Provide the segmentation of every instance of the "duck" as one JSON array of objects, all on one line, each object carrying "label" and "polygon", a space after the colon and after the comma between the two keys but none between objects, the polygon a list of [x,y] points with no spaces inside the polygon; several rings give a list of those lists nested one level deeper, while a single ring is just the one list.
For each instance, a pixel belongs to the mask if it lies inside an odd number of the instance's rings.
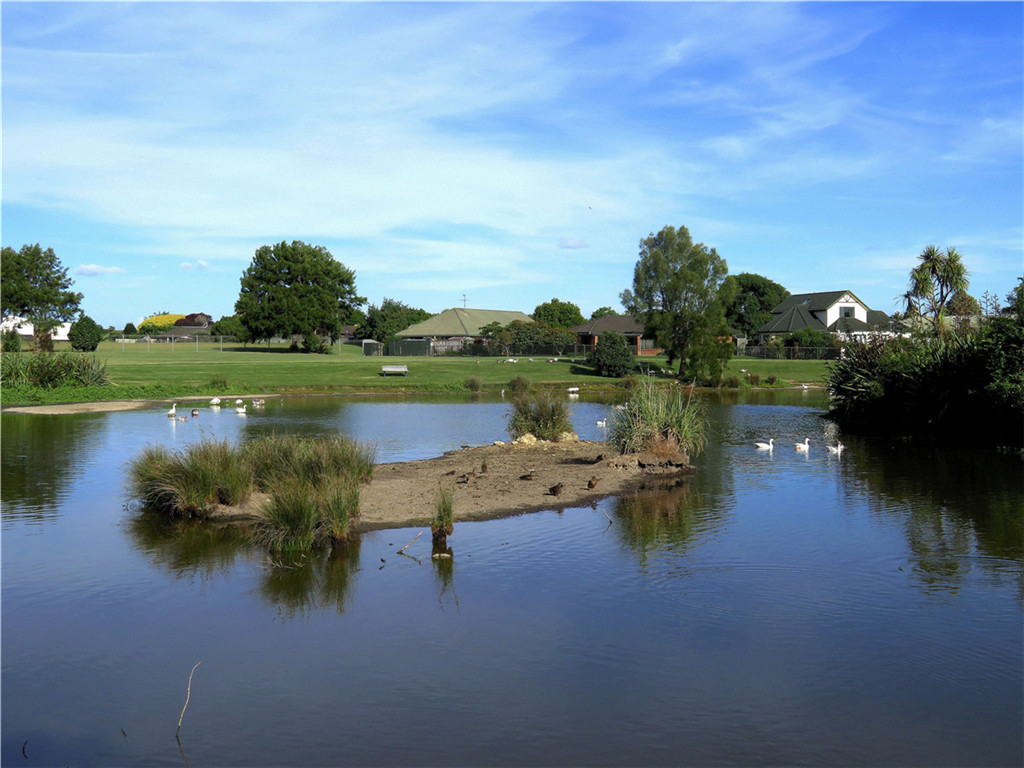
[{"label": "duck", "polygon": [[607,419],[601,419],[603,420],[598,420],[595,422],[596,426],[601,427],[606,427],[607,423]]},{"label": "duck", "polygon": [[837,444],[834,446],[827,446],[829,452],[837,455],[841,454],[845,447],[841,442],[837,440]]},{"label": "duck", "polygon": [[192,409],[191,414],[192,417],[198,417],[199,415],[199,410],[197,409]]},{"label": "duck", "polygon": [[174,403],[170,409],[166,412],[167,418],[176,418],[176,403]]},{"label": "duck", "polygon": [[176,417],[176,420],[180,422],[185,422],[189,419],[188,418],[187,416],[180,416]]},{"label": "duck", "polygon": [[805,438],[805,441],[802,443],[796,443],[794,446],[796,451],[805,452],[809,452],[809,438]]},{"label": "duck", "polygon": [[244,405],[236,406],[235,411],[240,415],[246,415],[246,410],[247,406],[243,404]]},{"label": "duck", "polygon": [[212,406],[219,406],[221,402],[221,400],[219,397],[215,397],[211,399],[210,404]]},{"label": "duck", "polygon": [[593,490],[596,486],[599,480],[598,476],[592,476],[592,478],[588,481],[587,486],[588,489]]},{"label": "duck", "polygon": [[770,438],[768,443],[760,442],[755,442],[755,447],[760,450],[768,450],[769,452],[773,451],[774,438]]}]

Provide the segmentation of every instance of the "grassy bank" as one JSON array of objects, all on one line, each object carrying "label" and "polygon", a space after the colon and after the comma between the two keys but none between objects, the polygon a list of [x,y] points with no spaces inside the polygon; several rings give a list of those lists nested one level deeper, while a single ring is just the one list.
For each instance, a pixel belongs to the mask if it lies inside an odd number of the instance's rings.
[{"label": "grassy bank", "polygon": [[[288,353],[287,347],[237,346],[174,344],[126,344],[103,342],[95,354],[104,365],[112,386],[47,390],[21,387],[3,389],[3,405],[64,403],[141,398],[160,399],[198,397],[228,394],[407,391],[434,392],[469,392],[475,386],[492,391],[504,388],[514,376],[522,376],[539,386],[578,386],[584,388],[611,388],[617,381],[595,375],[582,358],[564,358],[549,364],[544,357],[522,358],[515,365],[499,363],[497,358],[428,357],[363,357],[358,346],[337,346],[329,356]],[[758,378],[763,387],[773,375],[779,387],[803,383],[823,385],[826,374],[825,362],[734,358],[726,368],[726,377],[735,377],[743,386],[749,374]],[[380,376],[381,364],[407,364],[409,376]],[[663,357],[643,358],[642,363],[661,370],[667,362]]]}]

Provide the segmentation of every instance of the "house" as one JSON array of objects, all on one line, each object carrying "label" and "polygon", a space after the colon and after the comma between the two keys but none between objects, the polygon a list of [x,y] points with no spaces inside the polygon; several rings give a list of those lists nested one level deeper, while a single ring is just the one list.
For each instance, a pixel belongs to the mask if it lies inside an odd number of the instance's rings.
[{"label": "house", "polygon": [[772,319],[758,330],[759,343],[763,344],[773,337],[783,336],[807,328],[833,333],[843,339],[855,339],[885,330],[890,322],[888,315],[881,311],[872,310],[849,290],[799,294],[789,296],[772,310]]},{"label": "house", "polygon": [[481,329],[493,323],[505,326],[515,321],[533,322],[529,315],[518,311],[488,310],[468,308],[451,308],[413,325],[395,334],[399,341],[389,344],[389,354],[424,355],[460,351],[465,343],[484,340]]},{"label": "house", "polygon": [[[0,333],[6,333],[11,330],[15,331],[20,338],[30,340],[34,338],[34,327],[32,323],[20,317],[12,315],[5,317],[0,325]],[[51,332],[51,337],[53,341],[68,341],[70,328],[73,323],[65,322],[54,328]]]},{"label": "house", "polygon": [[629,315],[606,315],[599,318],[590,320],[571,329],[577,334],[577,344],[587,351],[593,350],[596,345],[601,334],[611,331],[617,332],[625,336],[627,340],[635,349],[636,355],[653,355],[660,354],[662,350],[655,348],[650,341],[643,339],[644,329],[643,325]]}]

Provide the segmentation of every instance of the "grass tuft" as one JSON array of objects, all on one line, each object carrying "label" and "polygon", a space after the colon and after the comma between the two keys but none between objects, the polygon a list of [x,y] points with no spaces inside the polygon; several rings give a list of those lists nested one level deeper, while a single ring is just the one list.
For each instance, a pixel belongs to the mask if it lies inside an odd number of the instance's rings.
[{"label": "grass tuft", "polygon": [[511,399],[512,410],[509,416],[508,432],[514,440],[526,434],[531,434],[542,440],[557,440],[562,434],[573,431],[571,420],[571,407],[566,401],[546,391],[540,391],[532,394],[525,392],[513,395]]},{"label": "grass tuft", "polygon": [[637,388],[623,410],[615,410],[609,430],[609,441],[624,453],[652,452],[662,456],[682,450],[691,455],[699,453],[705,445],[707,420],[703,401],[680,391],[668,391],[647,383]]},{"label": "grass tuft", "polygon": [[431,524],[432,537],[434,541],[443,541],[454,532],[454,494],[452,488],[441,488]]}]

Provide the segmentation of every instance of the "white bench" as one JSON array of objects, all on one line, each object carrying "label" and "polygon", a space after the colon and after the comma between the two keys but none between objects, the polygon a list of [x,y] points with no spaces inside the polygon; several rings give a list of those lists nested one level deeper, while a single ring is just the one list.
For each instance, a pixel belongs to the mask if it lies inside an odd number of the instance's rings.
[{"label": "white bench", "polygon": [[386,376],[390,374],[400,374],[408,377],[408,365],[383,365],[381,369],[381,375]]}]

